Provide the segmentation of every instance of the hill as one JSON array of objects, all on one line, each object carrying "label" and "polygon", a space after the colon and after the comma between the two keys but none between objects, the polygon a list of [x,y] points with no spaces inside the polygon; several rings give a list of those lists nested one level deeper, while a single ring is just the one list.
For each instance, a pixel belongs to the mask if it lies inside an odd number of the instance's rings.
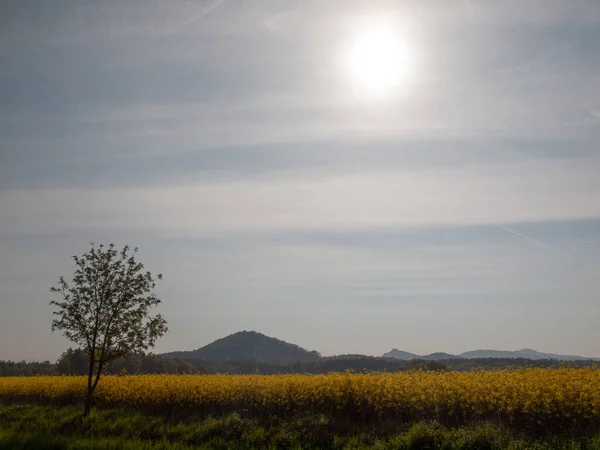
[{"label": "hill", "polygon": [[416,354],[404,351],[399,350],[395,348],[390,351],[386,353],[382,354],[384,358],[394,358],[396,359],[408,361],[413,359],[417,359],[421,358],[421,356]]},{"label": "hill", "polygon": [[288,343],[278,339],[270,337],[254,331],[241,331],[217,340],[205,346],[193,351],[182,351],[163,354],[161,356],[165,358],[175,358],[187,361],[201,360],[210,362],[243,361],[272,364],[288,364],[298,362],[302,363],[320,360],[319,352],[305,350],[297,345]]}]

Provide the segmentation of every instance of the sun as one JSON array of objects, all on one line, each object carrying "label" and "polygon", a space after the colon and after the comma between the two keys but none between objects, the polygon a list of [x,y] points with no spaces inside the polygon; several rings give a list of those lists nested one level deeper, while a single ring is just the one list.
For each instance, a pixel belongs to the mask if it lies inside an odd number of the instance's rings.
[{"label": "sun", "polygon": [[360,89],[370,96],[379,97],[390,95],[397,89],[401,87],[407,82],[412,66],[412,60],[409,47],[397,23],[390,19],[381,18],[371,21],[357,31],[356,35],[352,38],[344,55],[344,69],[355,87]]}]

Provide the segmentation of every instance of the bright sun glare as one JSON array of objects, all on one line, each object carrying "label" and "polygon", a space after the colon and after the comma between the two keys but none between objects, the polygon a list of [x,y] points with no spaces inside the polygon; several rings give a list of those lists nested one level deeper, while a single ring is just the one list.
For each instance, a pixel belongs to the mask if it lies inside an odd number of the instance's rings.
[{"label": "bright sun glare", "polygon": [[397,89],[403,86],[406,82],[411,69],[411,59],[409,49],[405,39],[401,35],[398,25],[391,20],[380,19],[371,22],[366,26],[359,30],[350,44],[345,55],[345,69],[356,87],[364,91],[370,96],[379,97],[390,95]]}]

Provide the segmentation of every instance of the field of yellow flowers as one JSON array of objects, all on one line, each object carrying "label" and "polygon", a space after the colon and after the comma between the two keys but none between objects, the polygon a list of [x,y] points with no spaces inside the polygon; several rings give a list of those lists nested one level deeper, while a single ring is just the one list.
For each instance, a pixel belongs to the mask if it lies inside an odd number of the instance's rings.
[{"label": "field of yellow flowers", "polygon": [[[172,375],[106,376],[99,383],[95,396],[98,405],[140,407],[158,411],[189,410],[206,413],[225,413],[233,411],[251,416],[278,415],[291,415],[304,412],[343,416],[356,420],[366,421],[392,418],[399,421],[433,420],[456,425],[482,420],[493,420],[512,425],[570,428],[600,428],[600,369],[559,368],[545,369],[526,369],[493,371],[388,373],[365,374],[335,373],[323,375]],[[38,377],[24,378],[0,378],[0,401],[30,401],[61,404],[75,403],[83,398],[87,380],[83,377]]]}]

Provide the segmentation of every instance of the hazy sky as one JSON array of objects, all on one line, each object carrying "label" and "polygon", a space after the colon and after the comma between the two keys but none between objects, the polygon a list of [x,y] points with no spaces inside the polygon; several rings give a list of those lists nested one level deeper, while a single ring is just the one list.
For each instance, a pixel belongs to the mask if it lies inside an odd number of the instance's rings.
[{"label": "hazy sky", "polygon": [[[140,246],[139,258],[149,270],[165,274],[158,288],[170,329],[155,351],[193,349],[238,330],[255,330],[328,354],[353,353],[380,354],[394,347],[418,353],[441,351],[455,353],[477,348],[516,349],[529,346],[539,350],[600,356],[600,8],[598,1],[423,1],[175,0],[41,1],[3,0],[0,9],[0,359],[56,358],[71,344],[51,331],[50,286],[74,270],[70,256],[86,252],[90,242]],[[354,44],[377,27],[380,19],[392,24],[394,41],[383,46],[384,60],[403,62],[403,78],[377,94],[360,84],[346,62]],[[361,71],[371,62],[359,60]]]}]

